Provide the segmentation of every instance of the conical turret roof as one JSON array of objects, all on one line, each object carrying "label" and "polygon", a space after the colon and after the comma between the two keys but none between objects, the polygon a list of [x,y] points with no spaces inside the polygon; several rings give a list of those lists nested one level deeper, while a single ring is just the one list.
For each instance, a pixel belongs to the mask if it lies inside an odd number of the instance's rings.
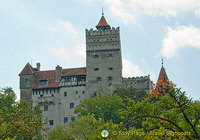
[{"label": "conical turret roof", "polygon": [[100,30],[110,29],[110,26],[107,22],[102,12],[102,16],[99,22],[96,26],[97,29]]},{"label": "conical turret roof", "polygon": [[163,66],[162,66],[160,70],[159,76],[158,77],[158,81],[157,82],[161,80],[162,80],[162,81],[167,83],[168,79],[168,77],[165,70]]}]

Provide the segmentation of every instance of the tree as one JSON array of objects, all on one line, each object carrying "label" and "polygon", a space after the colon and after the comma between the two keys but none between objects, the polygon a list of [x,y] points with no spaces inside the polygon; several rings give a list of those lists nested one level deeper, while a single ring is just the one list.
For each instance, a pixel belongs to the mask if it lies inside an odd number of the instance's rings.
[{"label": "tree", "polygon": [[113,122],[114,123],[120,123],[121,121],[120,115],[118,113],[118,109],[120,109],[124,107],[123,99],[120,97],[116,95],[112,95],[104,94],[103,96],[95,97],[97,98],[86,99],[83,101],[77,106],[76,107],[74,112],[80,117],[82,116],[86,116],[89,114],[93,114],[96,119],[99,120],[100,118],[103,119],[104,122],[109,122],[111,119]]},{"label": "tree", "polygon": [[[120,112],[120,113],[124,119],[131,118],[131,121],[136,122],[139,120],[144,119],[143,125],[147,132],[164,132],[163,135],[157,136],[153,136],[159,138],[166,137],[166,139],[170,137],[174,137],[178,139],[182,139],[186,138],[193,139],[200,139],[200,101],[194,101],[186,96],[184,91],[183,93],[180,88],[176,88],[176,86],[171,82],[163,83],[161,80],[157,85],[153,92],[149,94],[149,97],[140,102],[136,103],[133,100],[129,99],[128,106]],[[147,137],[151,137],[150,133],[147,133]]]},{"label": "tree", "polygon": [[144,98],[148,97],[148,95],[145,90],[137,90],[133,88],[122,88],[114,90],[114,93],[112,94],[115,94],[119,96],[123,99],[125,104],[129,103],[127,101],[127,97],[135,101],[136,102],[142,101]]},{"label": "tree", "polygon": [[23,137],[23,138],[30,139],[40,136],[40,131],[42,126],[42,122],[41,111],[39,108],[35,107],[28,106],[26,102],[22,100],[21,99],[20,103],[15,101],[15,96],[14,91],[10,88],[5,88],[7,89],[2,89],[0,92],[0,139],[19,139]]}]

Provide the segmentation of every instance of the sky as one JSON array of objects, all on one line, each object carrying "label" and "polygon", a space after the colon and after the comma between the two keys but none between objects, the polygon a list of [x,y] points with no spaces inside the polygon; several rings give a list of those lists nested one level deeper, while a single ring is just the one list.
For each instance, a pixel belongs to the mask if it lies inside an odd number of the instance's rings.
[{"label": "sky", "polygon": [[85,29],[95,28],[101,18],[103,6],[104,15],[108,23],[112,27],[120,27],[120,34],[123,65],[123,76],[128,77],[143,76],[150,75],[151,80],[156,84],[161,66],[161,59],[164,58],[164,66],[169,79],[185,92],[189,98],[200,99],[200,94],[199,90],[200,84],[200,17],[200,0],[109,0],[18,0],[0,0],[0,88],[12,87],[19,98],[19,77],[18,75],[28,62],[35,68],[37,62],[41,62],[41,70],[54,70],[58,64],[64,68],[86,67],[85,45]]}]

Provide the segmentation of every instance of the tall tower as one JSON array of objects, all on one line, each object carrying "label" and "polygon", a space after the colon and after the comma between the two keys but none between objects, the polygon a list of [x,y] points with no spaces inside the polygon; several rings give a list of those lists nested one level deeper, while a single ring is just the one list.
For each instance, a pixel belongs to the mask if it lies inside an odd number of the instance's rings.
[{"label": "tall tower", "polygon": [[113,90],[119,87],[121,87],[122,81],[122,60],[121,53],[120,34],[119,26],[115,29],[113,26],[112,29],[106,20],[103,13],[102,12],[102,16],[99,22],[96,27],[97,30],[90,29],[90,30],[85,29],[86,35],[86,92],[88,93],[89,97],[94,97],[98,95],[102,94],[106,92],[110,94],[111,94]]}]

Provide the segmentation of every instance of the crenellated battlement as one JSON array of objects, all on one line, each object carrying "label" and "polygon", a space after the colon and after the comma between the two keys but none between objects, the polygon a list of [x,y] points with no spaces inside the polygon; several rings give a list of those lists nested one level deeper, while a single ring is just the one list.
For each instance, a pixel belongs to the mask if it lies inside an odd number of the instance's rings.
[{"label": "crenellated battlement", "polygon": [[86,47],[87,51],[101,50],[116,49],[120,49],[120,42],[119,27],[115,28],[113,27],[112,29],[100,30],[92,30],[94,29],[87,30],[86,28]]},{"label": "crenellated battlement", "polygon": [[111,34],[115,35],[113,34],[119,34],[120,28],[118,27],[116,28],[112,27],[112,29],[106,30],[93,30],[93,28],[89,30],[87,29],[85,29],[86,36],[90,36],[101,35],[113,35]]},{"label": "crenellated battlement", "polygon": [[129,80],[127,81],[134,80],[149,80],[150,79],[150,75],[146,76],[142,76],[138,77],[139,76],[135,77],[131,77],[125,78],[123,76],[123,80]]},{"label": "crenellated battlement", "polygon": [[141,89],[143,90],[147,90],[145,91],[150,92],[151,90],[151,83],[152,83],[150,79],[150,75],[146,76],[134,77],[125,78],[122,78],[122,87],[125,88],[133,88],[141,90]]}]

